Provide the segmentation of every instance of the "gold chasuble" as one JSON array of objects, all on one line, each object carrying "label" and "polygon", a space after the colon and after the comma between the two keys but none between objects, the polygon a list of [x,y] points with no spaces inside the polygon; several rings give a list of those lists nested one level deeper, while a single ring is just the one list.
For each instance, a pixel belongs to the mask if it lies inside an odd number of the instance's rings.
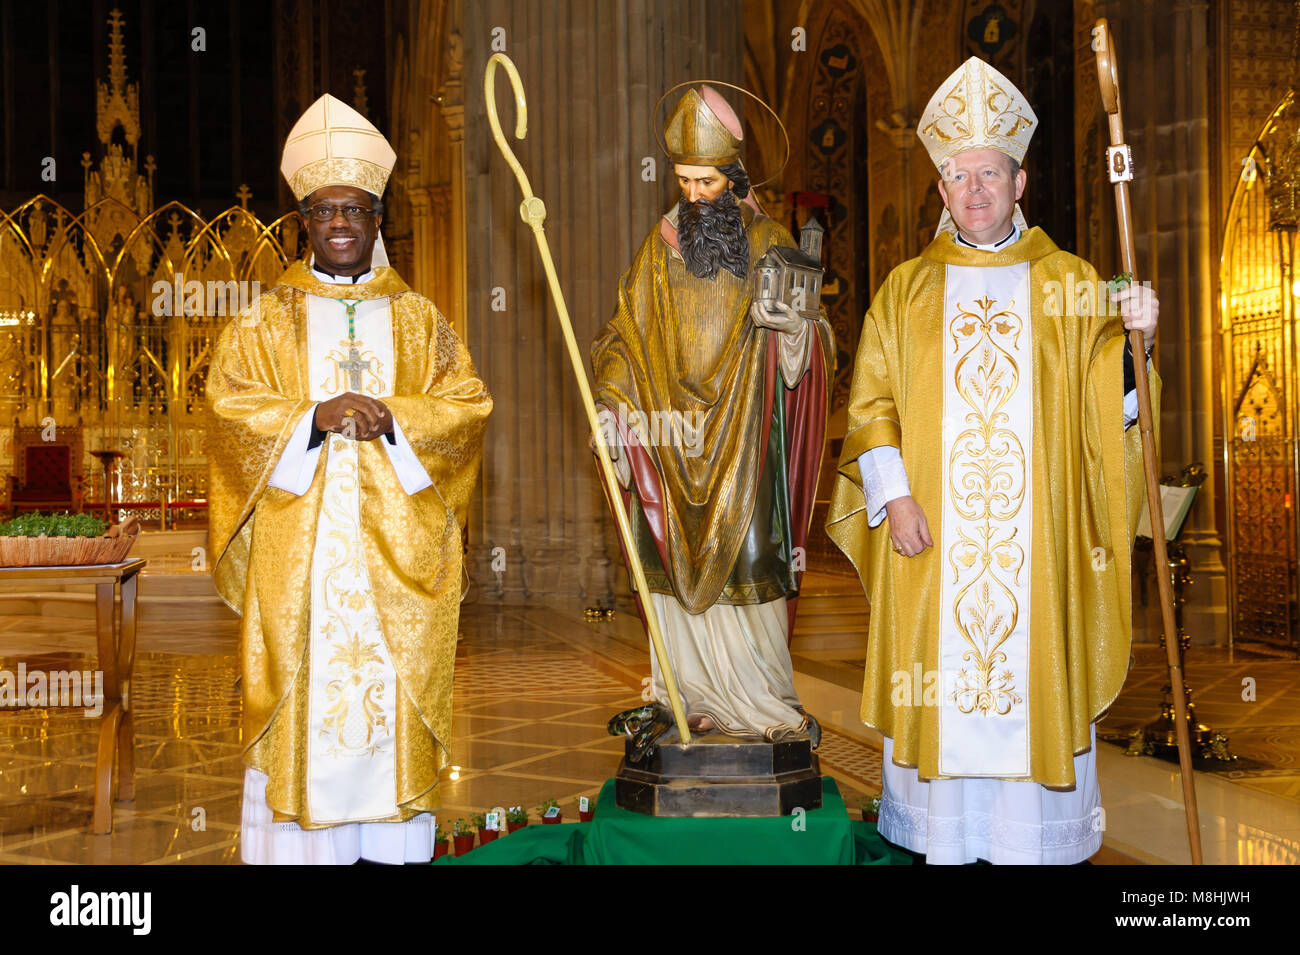
[{"label": "gold chasuble", "polygon": [[[210,542],[216,555],[214,578],[221,597],[240,615],[245,763],[267,777],[266,800],[277,822],[295,822],[304,830],[355,822],[401,822],[438,807],[437,780],[450,740],[452,678],[460,597],[463,523],[480,464],[482,436],[492,404],[465,348],[431,302],[410,290],[391,268],[377,267],[372,280],[350,285],[327,284],[299,261],[220,336],[209,372]],[[329,434],[314,458],[287,449],[297,434],[305,442],[314,403],[348,391],[379,397],[392,412],[397,440],[357,441]],[[282,488],[277,467],[294,456],[307,463],[297,493]]]},{"label": "gold chasuble", "polygon": [[[1138,428],[1123,431],[1123,325],[1091,265],[1064,252],[1037,227],[1000,252],[964,248],[943,232],[920,255],[891,272],[864,319],[848,411],[848,424],[827,525],[828,534],[856,565],[871,606],[861,719],[893,739],[893,763],[918,769],[920,779],[992,777],[1064,788],[1075,785],[1073,757],[1090,747],[1090,726],[1114,701],[1127,671],[1131,641],[1130,550],[1142,496],[1142,461]],[[913,496],[926,516],[935,546],[910,559],[893,552],[887,522],[869,528],[858,456],[881,446],[899,447]],[[1152,399],[1158,399],[1159,380],[1152,375]]]},{"label": "gold chasuble", "polygon": [[[787,229],[744,203],[741,208],[749,250],[749,278],[742,279],[723,268],[711,280],[694,277],[667,238],[675,235],[675,214],[648,236],[619,285],[616,313],[594,341],[591,352],[597,401],[613,411],[633,440],[634,477],[641,497],[653,492],[654,501],[634,500],[633,529],[652,592],[675,595],[687,612],[698,615],[716,604],[759,604],[797,592],[790,551],[803,540],[790,526],[791,447],[785,434],[785,388],[777,387],[777,365],[797,368],[786,387],[805,386],[810,418],[824,422],[834,364],[833,338],[824,316],[808,322],[802,356],[787,362],[787,339],[749,321],[756,264],[773,246],[796,246]],[[822,451],[820,429],[810,448],[797,449],[814,474]],[[808,367],[815,366],[815,380],[801,381]],[[654,470],[636,475],[638,459]],[[657,526],[646,526],[647,510]]]}]

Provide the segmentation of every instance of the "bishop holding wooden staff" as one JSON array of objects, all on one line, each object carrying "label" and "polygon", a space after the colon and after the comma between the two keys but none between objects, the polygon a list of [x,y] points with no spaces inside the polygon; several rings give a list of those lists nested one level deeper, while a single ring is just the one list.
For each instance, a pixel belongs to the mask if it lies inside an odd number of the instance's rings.
[{"label": "bishop holding wooden staff", "polygon": [[865,317],[854,369],[845,440],[826,530],[858,569],[871,608],[861,718],[885,736],[881,836],[936,863],[1079,863],[1097,851],[1103,838],[1093,725],[1113,702],[1127,673],[1131,642],[1130,551],[1140,507],[1143,471],[1127,326],[1153,342],[1159,306],[1150,289],[1101,283],[1094,268],[1025,222],[1018,203],[1027,182],[1021,162],[1039,121],[1029,104],[1005,75],[972,57],[941,84],[924,111],[917,131],[939,172],[939,191],[947,211],[930,246],[889,274]]}]

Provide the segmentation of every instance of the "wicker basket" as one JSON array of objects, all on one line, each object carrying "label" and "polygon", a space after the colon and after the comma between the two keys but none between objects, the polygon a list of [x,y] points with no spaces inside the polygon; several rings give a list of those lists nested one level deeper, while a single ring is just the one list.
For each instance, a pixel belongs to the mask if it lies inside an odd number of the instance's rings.
[{"label": "wicker basket", "polygon": [[112,527],[101,537],[0,537],[0,567],[23,567],[115,564],[124,561],[140,532],[139,520],[132,516],[123,523]]}]

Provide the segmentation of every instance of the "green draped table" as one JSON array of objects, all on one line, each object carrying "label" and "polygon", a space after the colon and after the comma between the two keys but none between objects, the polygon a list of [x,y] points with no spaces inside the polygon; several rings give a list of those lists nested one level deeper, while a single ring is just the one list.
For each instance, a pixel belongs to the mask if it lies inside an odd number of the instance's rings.
[{"label": "green draped table", "polygon": [[912,864],[909,855],[888,845],[878,836],[875,824],[851,820],[834,780],[823,776],[823,807],[797,816],[754,818],[656,818],[620,809],[615,805],[614,780],[607,780],[600,793],[593,820],[587,823],[529,826],[459,857],[443,856],[435,864],[513,865],[532,864],[621,865],[691,864],[862,865]]}]

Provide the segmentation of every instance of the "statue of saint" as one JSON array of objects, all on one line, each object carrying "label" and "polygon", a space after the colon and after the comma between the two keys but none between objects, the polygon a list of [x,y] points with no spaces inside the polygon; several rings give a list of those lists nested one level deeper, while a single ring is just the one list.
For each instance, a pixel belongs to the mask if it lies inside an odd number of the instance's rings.
[{"label": "statue of saint", "polygon": [[[611,445],[650,593],[638,595],[658,616],[692,731],[779,740],[821,732],[795,693],[788,644],[812,504],[821,458],[834,360],[831,330],[822,313],[807,319],[789,306],[756,304],[756,265],[772,247],[795,247],[789,231],[757,209],[739,153],[743,132],[735,112],[717,92],[706,86],[686,92],[666,123],[665,138],[682,198],[655,224],[621,281],[614,316],[595,339],[591,354],[603,431]],[[659,662],[651,657],[656,714],[636,735],[639,752],[674,733]]]}]

